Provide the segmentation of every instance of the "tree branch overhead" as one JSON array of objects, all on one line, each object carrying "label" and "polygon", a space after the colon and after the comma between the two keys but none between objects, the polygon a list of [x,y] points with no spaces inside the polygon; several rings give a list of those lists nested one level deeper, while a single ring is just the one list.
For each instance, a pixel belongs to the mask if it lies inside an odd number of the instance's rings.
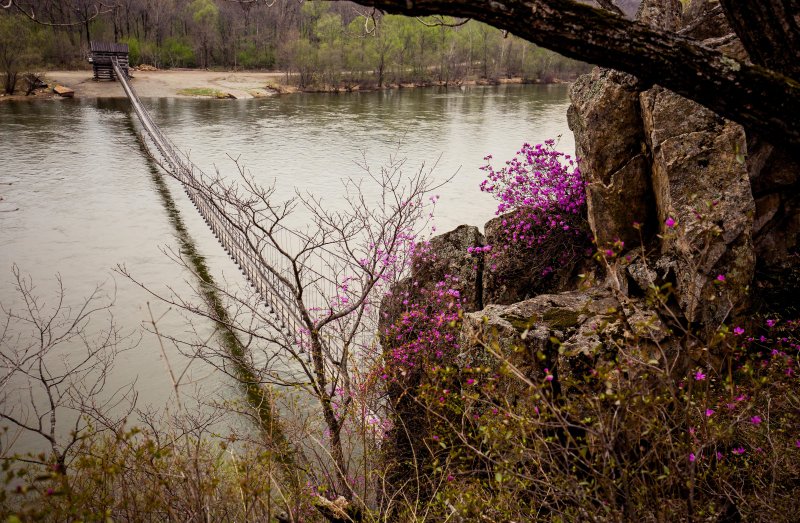
[{"label": "tree branch overhead", "polygon": [[[359,4],[377,8],[389,13],[413,16],[446,15],[479,20],[566,56],[633,74],[647,83],[659,84],[689,98],[763,136],[775,144],[785,146],[791,150],[800,150],[800,81],[778,71],[741,61],[709,48],[697,41],[673,33],[657,31],[644,24],[627,20],[614,13],[568,0],[505,0],[493,1],[455,0],[358,0]],[[751,32],[760,31],[759,27],[751,26]],[[792,55],[787,48],[786,56]]]}]

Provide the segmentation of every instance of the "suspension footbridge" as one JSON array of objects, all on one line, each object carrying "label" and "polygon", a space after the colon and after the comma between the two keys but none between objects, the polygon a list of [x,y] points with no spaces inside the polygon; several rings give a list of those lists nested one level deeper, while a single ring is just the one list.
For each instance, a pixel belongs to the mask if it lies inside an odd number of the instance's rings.
[{"label": "suspension footbridge", "polygon": [[[307,288],[305,297],[297,292],[298,285],[291,285],[297,279],[291,267],[286,267],[286,253],[279,251],[275,245],[262,242],[256,247],[246,231],[232,221],[231,217],[213,197],[208,185],[209,177],[197,166],[164,134],[146,109],[129,80],[127,73],[117,59],[112,59],[114,75],[120,83],[143,127],[143,137],[163,159],[162,165],[181,183],[184,191],[222,246],[266,304],[283,333],[295,338],[295,342],[302,350],[307,325],[303,318],[303,310],[309,311],[309,299],[312,306],[323,309],[325,293],[316,292],[316,296],[310,296]],[[315,282],[313,287],[319,289],[321,283],[336,290],[336,283],[310,269],[305,268]]]}]

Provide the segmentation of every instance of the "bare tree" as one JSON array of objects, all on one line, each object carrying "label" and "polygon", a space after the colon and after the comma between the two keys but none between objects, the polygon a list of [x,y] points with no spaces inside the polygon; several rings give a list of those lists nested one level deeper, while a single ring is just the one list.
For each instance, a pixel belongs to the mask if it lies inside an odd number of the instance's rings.
[{"label": "bare tree", "polygon": [[113,10],[116,5],[116,0],[3,0],[0,4],[0,8],[18,11],[37,23],[54,26],[66,26],[79,25],[84,27],[88,43],[91,36],[90,31],[90,23],[96,18]]},{"label": "bare tree", "polygon": [[[61,278],[57,276],[57,290],[54,303],[50,304],[37,294],[33,281],[14,266],[13,270],[16,292],[20,306],[16,309],[6,304],[0,305],[3,316],[0,334],[0,418],[22,433],[39,439],[50,450],[47,454],[16,456],[17,461],[50,466],[65,478],[72,448],[98,430],[115,430],[121,426],[134,407],[136,396],[132,383],[109,392],[106,387],[116,357],[121,351],[135,346],[136,340],[122,335],[115,325],[110,311],[113,301],[99,286],[76,306],[70,305]],[[108,321],[101,326],[96,325],[103,315]]]},{"label": "bare tree", "polygon": [[[234,312],[227,325],[241,336],[247,351],[239,355],[208,347],[194,348],[196,355],[213,362],[236,378],[233,368],[243,363],[257,372],[261,382],[301,391],[315,401],[324,432],[310,437],[318,448],[309,450],[316,455],[323,476],[337,493],[352,499],[357,496],[350,481],[351,457],[343,440],[343,430],[368,410],[371,417],[380,406],[365,407],[359,395],[359,369],[381,358],[375,337],[380,299],[404,269],[419,228],[429,215],[427,194],[434,189],[427,169],[422,168],[410,175],[404,170],[404,161],[394,158],[377,173],[364,164],[364,178],[343,180],[347,196],[343,202],[332,202],[316,195],[299,192],[289,200],[277,201],[274,187],[262,187],[237,161],[238,175],[235,180],[194,172],[194,179],[184,181],[215,234],[236,253],[232,254],[258,291],[244,294],[223,288],[218,289]],[[149,292],[161,299],[198,314],[221,320],[207,305]],[[261,296],[268,296],[272,303],[265,307]],[[120,272],[133,278],[123,267]]]}]

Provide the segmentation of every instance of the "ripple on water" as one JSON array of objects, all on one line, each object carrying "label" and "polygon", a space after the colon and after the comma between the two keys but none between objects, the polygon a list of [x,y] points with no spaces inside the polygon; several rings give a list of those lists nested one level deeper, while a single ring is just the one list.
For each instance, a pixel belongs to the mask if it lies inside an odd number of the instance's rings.
[{"label": "ripple on water", "polygon": [[[262,184],[276,183],[278,197],[292,197],[296,189],[321,194],[329,206],[338,206],[346,193],[341,177],[364,177],[356,163],[364,158],[375,169],[396,152],[407,158],[404,171],[410,173],[439,162],[434,174],[439,181],[457,173],[455,180],[440,190],[437,225],[443,231],[465,222],[481,226],[495,211],[495,201],[478,191],[484,155],[491,153],[499,162],[511,156],[525,142],[538,142],[562,134],[561,149],[572,154],[575,146],[566,122],[566,86],[500,86],[445,90],[421,89],[336,95],[322,94],[297,95],[248,100],[149,99],[144,101],[163,130],[207,172],[217,167],[225,177],[237,174],[230,156],[239,159]],[[174,232],[150,178],[150,172],[134,138],[127,100],[77,100],[68,103],[2,104],[0,108],[0,157],[5,161],[0,177],[0,211],[19,208],[12,212],[0,212],[0,301],[7,304],[13,295],[10,267],[14,262],[36,279],[43,294],[54,291],[53,274],[61,273],[71,299],[78,300],[99,282],[116,291],[115,319],[124,331],[134,331],[148,318],[146,304],[152,297],[111,269],[122,263],[141,281],[159,291],[190,295],[191,275],[165,256],[161,249],[175,249]],[[122,357],[114,377],[116,385],[139,378],[140,404],[161,405],[171,388],[154,338],[146,333],[138,348]],[[235,280],[240,276],[180,191],[172,191],[189,229],[212,268]],[[171,311],[163,321],[162,330],[179,337],[188,338],[186,319]],[[154,304],[161,313],[168,307]]]}]

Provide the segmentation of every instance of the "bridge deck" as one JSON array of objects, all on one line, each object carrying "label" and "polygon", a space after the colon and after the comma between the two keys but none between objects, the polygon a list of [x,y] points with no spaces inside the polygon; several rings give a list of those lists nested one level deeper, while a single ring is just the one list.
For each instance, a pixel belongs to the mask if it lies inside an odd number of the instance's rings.
[{"label": "bridge deck", "polygon": [[[161,155],[176,179],[180,181],[187,195],[222,246],[266,303],[286,334],[295,338],[302,351],[304,338],[301,311],[294,289],[286,284],[287,276],[291,282],[291,275],[278,272],[280,255],[275,247],[268,244],[260,246],[259,251],[254,250],[251,238],[233,225],[229,217],[209,198],[203,179],[209,179],[169,139],[153,121],[118,63],[115,59],[113,63],[116,75],[144,129],[144,133]],[[276,261],[273,265],[263,263],[264,259]]]}]

